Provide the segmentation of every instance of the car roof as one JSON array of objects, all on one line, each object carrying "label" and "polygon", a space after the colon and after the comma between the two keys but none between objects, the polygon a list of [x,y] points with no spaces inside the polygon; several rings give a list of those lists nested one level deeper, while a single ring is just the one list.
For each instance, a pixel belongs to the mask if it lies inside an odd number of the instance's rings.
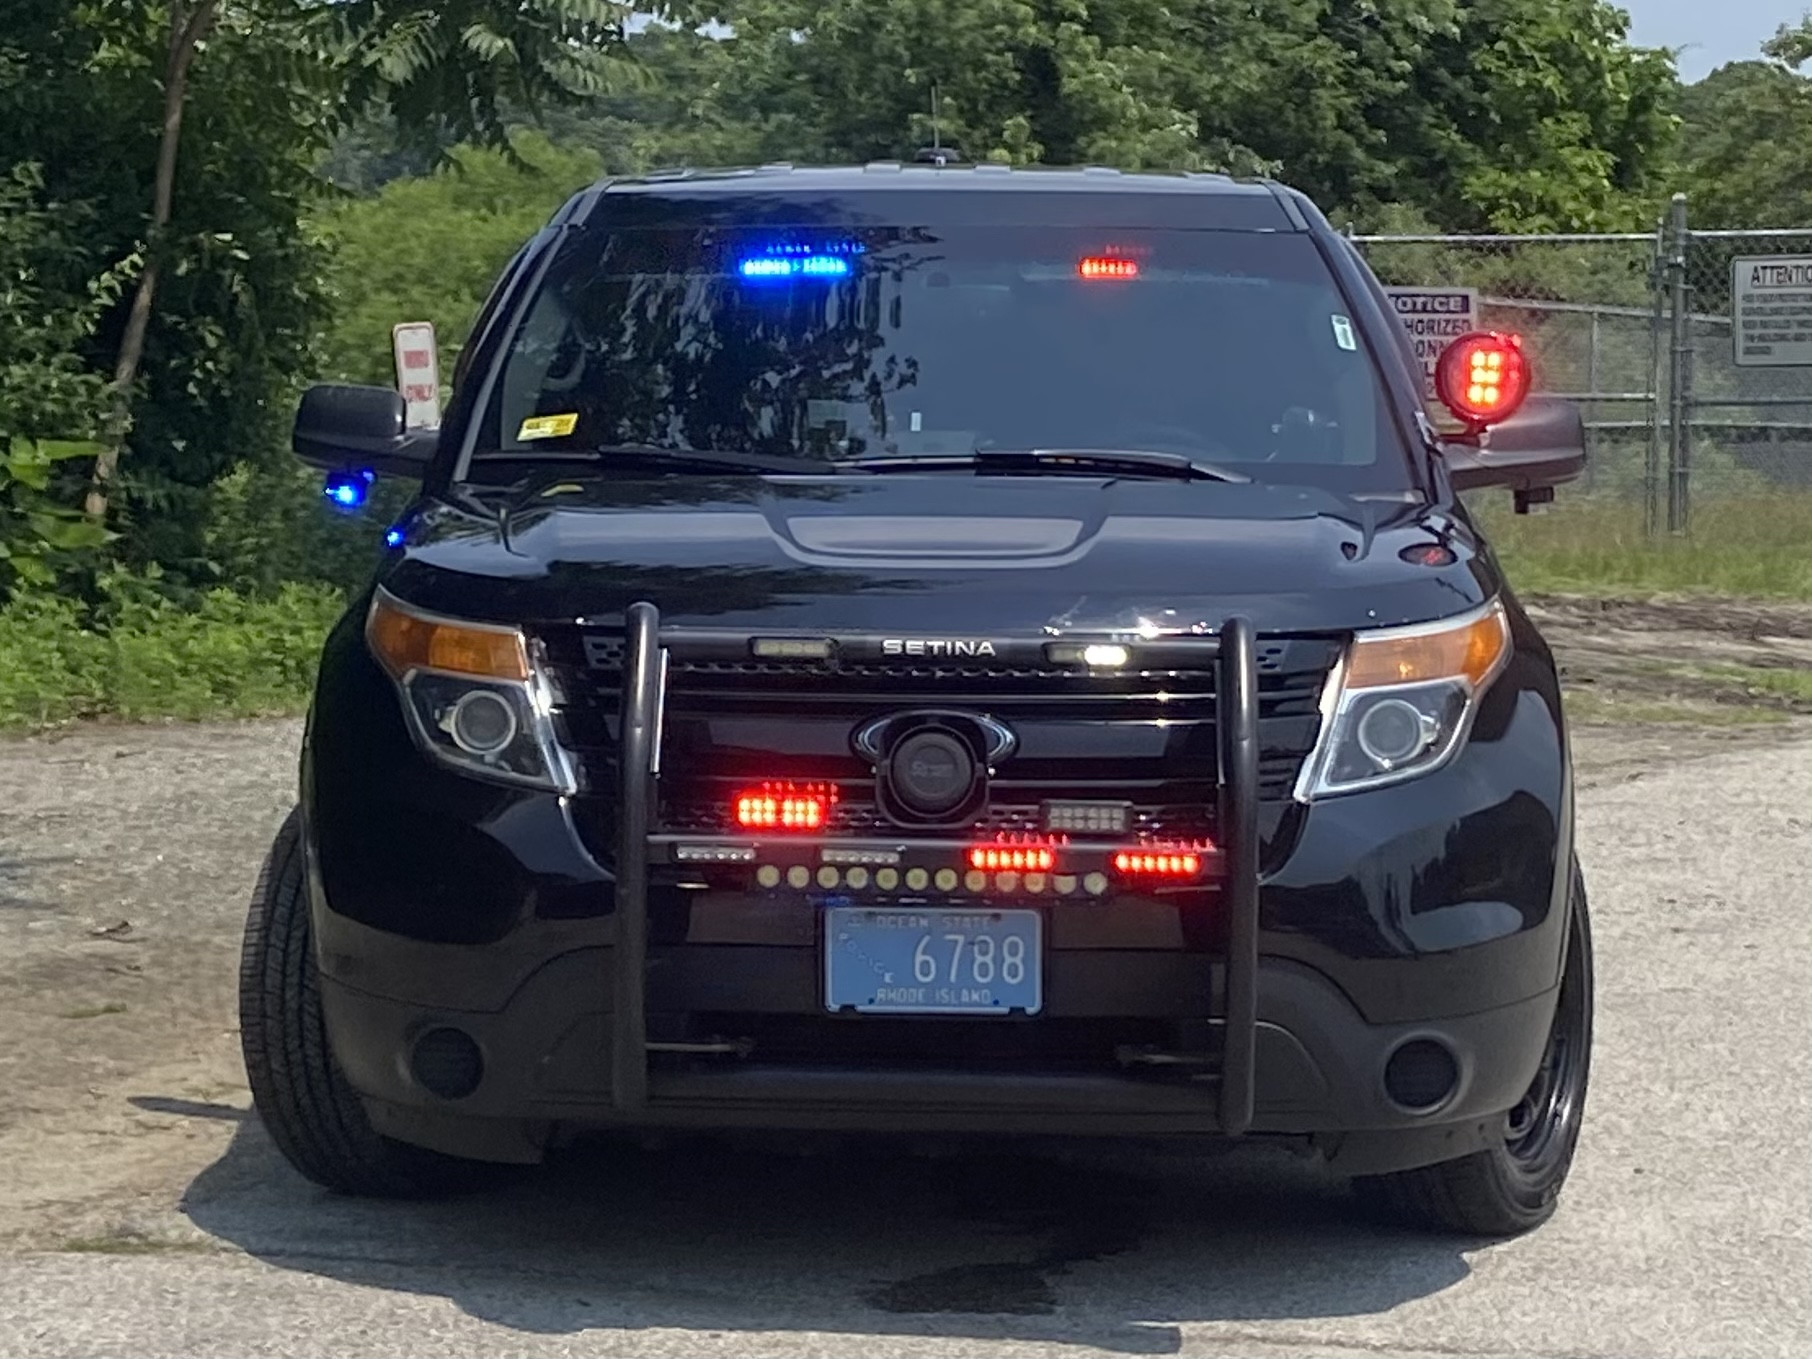
[{"label": "car roof", "polygon": [[1325,219],[1299,192],[1272,181],[1208,172],[1125,171],[1097,166],[1062,167],[983,164],[946,165],[882,161],[858,165],[796,165],[789,163],[715,169],[680,168],[601,180],[575,197],[560,218],[581,223],[596,219],[622,225],[659,225],[664,218],[683,217],[687,223],[755,218],[771,220],[776,205],[813,205],[835,217],[898,219],[905,194],[913,196],[915,216],[926,211],[940,220],[1013,224],[1052,220],[1094,225],[1200,226],[1227,229],[1302,231],[1325,225]]},{"label": "car roof", "polygon": [[1126,171],[1104,166],[1014,166],[990,163],[940,165],[894,161],[876,161],[857,165],[799,165],[786,161],[753,166],[705,169],[681,167],[601,180],[600,185],[614,192],[665,191],[682,184],[703,192],[746,192],[751,180],[771,182],[776,188],[803,191],[891,187],[948,191],[975,191],[1174,192],[1265,196],[1273,192],[1269,182],[1204,171]]}]

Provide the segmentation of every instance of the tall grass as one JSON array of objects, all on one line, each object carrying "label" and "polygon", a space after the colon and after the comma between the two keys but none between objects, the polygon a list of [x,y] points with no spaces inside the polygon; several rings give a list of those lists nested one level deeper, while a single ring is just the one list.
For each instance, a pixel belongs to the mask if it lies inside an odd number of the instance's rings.
[{"label": "tall grass", "polygon": [[1588,500],[1570,501],[1563,486],[1552,509],[1521,517],[1509,513],[1504,492],[1489,493],[1479,502],[1479,515],[1516,590],[1521,594],[1560,593],[1611,597],[1686,595],[1812,600],[1812,494],[1782,494],[1763,498],[1710,500],[1694,505],[1689,535],[1651,541],[1645,536],[1643,508],[1637,504]]},{"label": "tall grass", "polygon": [[72,600],[53,596],[19,598],[0,611],[0,729],[37,728],[84,718],[109,717],[127,719],[229,717],[292,714],[307,706],[322,641],[346,602],[339,591],[316,586],[289,585],[268,598],[250,598],[225,590],[210,591],[192,608],[182,608],[146,590],[116,590],[99,616],[86,613]]}]

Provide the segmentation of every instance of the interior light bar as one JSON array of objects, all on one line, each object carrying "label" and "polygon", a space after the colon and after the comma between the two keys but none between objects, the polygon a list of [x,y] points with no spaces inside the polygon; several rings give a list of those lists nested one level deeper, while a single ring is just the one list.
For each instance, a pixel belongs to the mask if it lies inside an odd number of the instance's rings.
[{"label": "interior light bar", "polygon": [[739,262],[738,270],[743,278],[753,280],[766,280],[799,277],[831,278],[848,276],[851,271],[850,260],[834,255],[807,255],[803,256],[762,256],[746,258]]}]

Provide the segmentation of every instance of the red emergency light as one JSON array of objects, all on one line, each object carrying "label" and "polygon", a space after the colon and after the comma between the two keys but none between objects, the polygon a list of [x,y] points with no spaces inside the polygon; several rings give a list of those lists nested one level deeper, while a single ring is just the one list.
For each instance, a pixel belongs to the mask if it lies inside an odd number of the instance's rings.
[{"label": "red emergency light", "polygon": [[1183,880],[1198,878],[1217,863],[1217,851],[1212,842],[1205,840],[1152,842],[1129,846],[1116,850],[1111,854],[1110,863],[1116,873],[1125,877]]},{"label": "red emergency light", "polygon": [[1531,369],[1519,336],[1497,332],[1475,332],[1459,337],[1441,353],[1436,365],[1435,384],[1437,397],[1459,418],[1476,429],[1503,420],[1520,408],[1531,387]]},{"label": "red emergency light", "polygon": [[1201,873],[1202,859],[1199,853],[1191,851],[1174,852],[1121,851],[1114,854],[1113,865],[1117,872],[1131,876],[1150,876],[1176,878],[1193,877]]},{"label": "red emergency light", "polygon": [[970,868],[987,871],[1048,872],[1054,870],[1056,859],[1055,850],[1050,846],[1034,844],[1002,844],[977,845],[969,851]]},{"label": "red emergency light", "polygon": [[1130,279],[1139,275],[1139,264],[1135,259],[1113,256],[1088,256],[1079,260],[1078,271],[1083,279]]},{"label": "red emergency light", "polygon": [[796,786],[789,784],[770,784],[741,792],[733,799],[733,810],[737,824],[744,829],[819,830],[826,826],[835,798],[835,789],[821,785]]}]

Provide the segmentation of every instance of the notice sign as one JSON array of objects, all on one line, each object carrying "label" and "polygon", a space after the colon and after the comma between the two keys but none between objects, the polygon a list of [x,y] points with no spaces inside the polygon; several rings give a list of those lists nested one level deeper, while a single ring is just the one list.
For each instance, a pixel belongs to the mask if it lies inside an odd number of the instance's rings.
[{"label": "notice sign", "polygon": [[1435,370],[1440,353],[1457,338],[1479,328],[1479,304],[1477,290],[1468,288],[1413,287],[1387,287],[1385,291],[1390,296],[1399,317],[1408,329],[1424,372],[1426,392],[1432,396]]},{"label": "notice sign", "polygon": [[428,322],[398,323],[393,328],[393,346],[399,393],[403,395],[406,408],[406,427],[434,429],[439,427],[441,414],[438,359],[433,324]]},{"label": "notice sign", "polygon": [[1812,256],[1741,257],[1733,261],[1732,295],[1732,325],[1736,365],[1758,367],[1812,366]]}]

